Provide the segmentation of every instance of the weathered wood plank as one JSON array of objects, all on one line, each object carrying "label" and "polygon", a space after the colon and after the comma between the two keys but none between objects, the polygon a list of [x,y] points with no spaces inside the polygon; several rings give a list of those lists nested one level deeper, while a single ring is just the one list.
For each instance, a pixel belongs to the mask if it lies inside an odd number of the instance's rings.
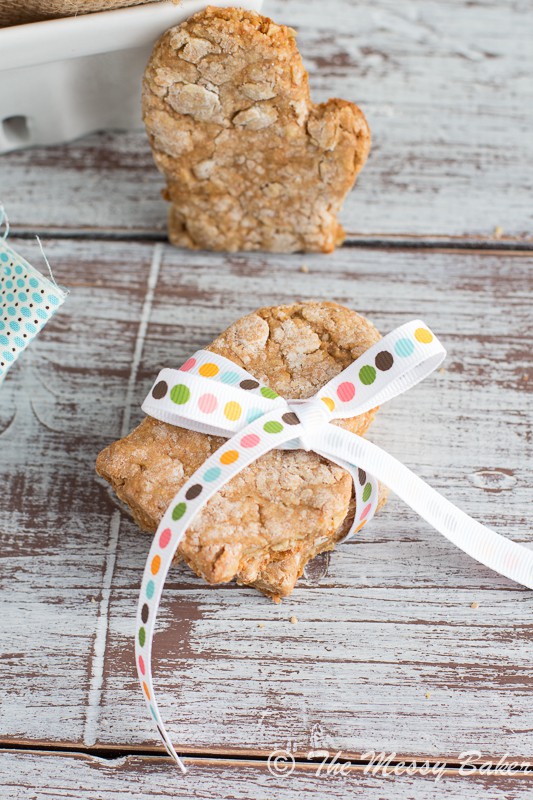
[{"label": "weathered wood plank", "polygon": [[126,796],[133,796],[138,800],[150,800],[154,797],[210,799],[216,797],[230,797],[234,800],[272,800],[292,800],[296,797],[324,796],[336,800],[363,796],[369,800],[381,800],[385,796],[390,800],[431,800],[436,796],[445,800],[464,800],[464,796],[494,800],[529,800],[531,795],[530,776],[516,773],[489,775],[481,773],[465,774],[456,769],[428,773],[375,775],[361,767],[344,767],[343,774],[330,772],[316,764],[298,764],[291,774],[272,774],[264,763],[207,759],[187,759],[188,775],[181,776],[168,759],[135,756],[106,760],[86,756],[54,753],[5,751],[0,754],[0,776],[11,800],[39,800],[50,797],[119,800]]},{"label": "weathered wood plank", "polygon": [[[107,560],[106,539],[111,540],[117,525],[92,477],[100,423],[120,433],[123,420],[128,421],[128,408],[118,395],[103,406],[96,395],[110,382],[119,380],[125,394],[132,368],[150,261],[150,247],[130,263],[131,248],[115,247],[105,275],[86,249],[66,250],[66,269],[59,269],[57,277],[72,289],[65,313],[57,316],[21,360],[3,386],[0,407],[0,496],[2,671],[13,675],[13,681],[2,702],[1,732],[17,736],[27,735],[28,710],[24,698],[29,694],[41,711],[36,717],[44,739],[48,728],[64,739],[82,737],[87,715],[86,710],[94,649],[97,645]],[[40,257],[36,243],[20,247],[37,264]],[[67,679],[70,691],[63,691]]]},{"label": "weathered wood plank", "polygon": [[[370,435],[482,521],[521,541],[533,541],[527,518],[532,480],[530,393],[530,309],[532,256],[507,254],[343,249],[332,259],[306,258],[309,274],[301,273],[301,257],[221,256],[163,248],[161,265],[151,244],[57,240],[46,245],[58,281],[72,286],[68,302],[5,381],[0,409],[0,508],[3,691],[1,734],[4,741],[67,742],[89,745],[158,746],[134,678],[132,636],[138,587],[149,542],[117,508],[111,494],[92,472],[97,450],[140,418],[139,404],[159,367],[180,361],[253,305],[285,302],[304,297],[330,297],[365,312],[384,332],[416,315],[426,319],[450,350],[446,369],[382,410]],[[358,754],[374,748],[421,756],[456,757],[461,750],[477,749],[487,756],[527,757],[533,745],[533,713],[530,707],[531,595],[465,557],[394,499],[388,507],[363,536],[312,567],[291,598],[278,607],[249,589],[206,587],[183,567],[174,569],[163,604],[156,646],[156,675],[163,712],[176,742],[194,751],[262,753],[287,744],[301,754],[316,745]],[[29,255],[30,243],[21,241],[19,248]]]},{"label": "weathered wood plank", "polygon": [[[373,152],[356,189],[346,203],[343,220],[350,236],[377,237],[478,237],[485,242],[499,226],[510,239],[531,241],[533,229],[530,197],[533,157],[531,84],[530,77],[533,65],[528,5],[516,0],[503,4],[495,0],[434,0],[430,3],[392,3],[388,0],[337,0],[324,15],[323,0],[272,0],[265,9],[272,17],[298,27],[300,45],[317,101],[334,95],[356,100],[367,114],[373,133]],[[122,233],[162,233],[165,228],[165,206],[158,194],[163,182],[153,166],[144,132],[139,133],[94,135],[67,146],[18,152],[2,157],[0,193],[9,210],[14,226],[20,230],[97,230]]]}]

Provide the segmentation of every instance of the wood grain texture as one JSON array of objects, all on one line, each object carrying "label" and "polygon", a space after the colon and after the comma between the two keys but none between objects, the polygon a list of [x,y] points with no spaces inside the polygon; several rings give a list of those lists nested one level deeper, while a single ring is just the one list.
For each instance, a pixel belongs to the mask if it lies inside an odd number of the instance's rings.
[{"label": "wood grain texture", "polygon": [[[302,274],[300,256],[220,256],[140,243],[56,240],[45,247],[58,281],[72,288],[67,303],[8,376],[0,403],[0,632],[3,687],[0,727],[2,741],[160,749],[133,675],[133,634],[137,592],[150,540],[118,509],[114,497],[92,471],[97,451],[142,417],[138,407],[159,368],[180,361],[254,306],[327,296],[366,313],[384,333],[415,315],[425,319],[450,351],[444,370],[381,410],[370,435],[475,517],[519,541],[533,542],[528,517],[532,479],[530,301],[533,257],[522,254],[465,253],[344,248],[332,258],[305,258],[310,273]],[[233,586],[207,587],[183,566],[173,569],[162,604],[155,656],[155,672],[162,712],[177,745],[190,752],[263,753],[285,745],[301,755],[318,746],[357,755],[373,748],[408,755],[455,758],[464,749],[478,749],[485,757],[527,757],[533,746],[530,593],[478,565],[442,538],[393,498],[365,535],[314,563],[289,600],[277,607],[255,592]],[[36,263],[36,245],[14,240],[14,246]]]},{"label": "wood grain texture", "polygon": [[531,796],[530,776],[522,774],[496,775],[465,775],[456,770],[445,770],[437,782],[432,772],[427,775],[372,775],[357,767],[345,768],[344,774],[318,773],[316,764],[298,765],[291,775],[280,776],[271,774],[264,763],[237,762],[209,759],[187,759],[188,775],[182,776],[167,758],[131,757],[106,760],[77,755],[7,751],[0,754],[0,778],[11,800],[43,800],[50,797],[108,800],[121,800],[125,797],[134,797],[138,800],[149,800],[153,797],[207,800],[217,796],[237,800],[273,800],[292,800],[296,797],[323,796],[336,800],[363,796],[369,800],[432,800],[437,796],[443,800],[462,800],[466,797],[493,800],[528,800]]},{"label": "wood grain texture", "polygon": [[[426,3],[385,0],[335,0],[324,14],[323,0],[274,0],[265,5],[265,13],[298,29],[300,48],[309,71],[315,101],[338,95],[358,102],[367,116],[373,132],[373,152],[354,192],[348,197],[342,217],[349,237],[458,237],[488,241],[499,226],[507,240],[531,241],[533,231],[530,192],[533,181],[532,94],[530,77],[533,65],[528,4],[517,0],[501,3],[496,0],[434,0]],[[153,165],[145,135],[140,133],[94,135],[62,147],[33,149],[3,156],[0,162],[0,193],[16,230],[87,231],[121,234],[163,234],[167,209],[158,194],[163,182]]]}]

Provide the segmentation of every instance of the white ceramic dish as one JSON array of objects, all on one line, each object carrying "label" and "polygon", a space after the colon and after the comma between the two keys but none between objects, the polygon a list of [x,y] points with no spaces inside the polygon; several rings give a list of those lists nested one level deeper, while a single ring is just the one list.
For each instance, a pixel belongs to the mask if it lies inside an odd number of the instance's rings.
[{"label": "white ceramic dish", "polygon": [[[183,0],[179,5],[166,2],[23,25],[0,29],[0,153],[33,145],[65,142],[94,130],[138,128],[142,126],[140,107],[141,78],[154,42],[167,29],[208,5],[229,6],[228,0]],[[263,0],[240,0],[238,6],[259,11]]]}]

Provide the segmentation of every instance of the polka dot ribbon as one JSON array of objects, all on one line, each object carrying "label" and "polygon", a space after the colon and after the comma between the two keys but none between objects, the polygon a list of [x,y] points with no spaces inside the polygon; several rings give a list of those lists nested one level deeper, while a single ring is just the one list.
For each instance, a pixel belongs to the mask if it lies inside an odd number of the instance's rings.
[{"label": "polka dot ribbon", "polygon": [[437,368],[445,357],[445,350],[426,325],[418,319],[400,327],[382,339],[308,400],[285,400],[244,370],[225,358],[204,350],[199,351],[178,370],[163,368],[143,405],[144,413],[168,423],[194,430],[228,437],[226,442],[199,468],[177,493],[163,517],[153,540],[143,577],[136,624],[136,663],[143,694],[167,751],[182,770],[186,771],[170,740],[156,704],[151,668],[152,641],[157,612],[167,574],[181,539],[200,510],[221,487],[248,465],[273,448],[312,450],[348,470],[353,477],[357,511],[349,536],[361,529],[374,515],[378,499],[378,480],[384,483],[436,529],[469,555],[496,571],[533,589],[533,552],[497,534],[469,517],[390,455],[365,439],[339,426],[330,424],[332,420],[356,416],[385,402],[411,388]]},{"label": "polka dot ribbon", "polygon": [[[67,293],[50,280],[42,275],[8,245],[5,238],[0,238],[0,384],[8,370],[66,299]],[[0,206],[0,225],[2,218],[2,210]]]}]

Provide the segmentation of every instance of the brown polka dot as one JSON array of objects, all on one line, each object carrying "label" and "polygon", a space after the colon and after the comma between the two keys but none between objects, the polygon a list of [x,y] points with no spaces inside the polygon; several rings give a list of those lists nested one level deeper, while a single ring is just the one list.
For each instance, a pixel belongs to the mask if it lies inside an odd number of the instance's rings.
[{"label": "brown polka dot", "polygon": [[166,395],[168,390],[168,384],[164,381],[159,381],[154,387],[152,391],[152,396],[156,399],[162,399]]},{"label": "brown polka dot", "polygon": [[149,614],[149,609],[148,604],[145,603],[142,608],[141,615],[142,621],[145,625],[146,624]]},{"label": "brown polka dot", "polygon": [[359,468],[358,471],[358,476],[361,486],[365,485],[367,480],[367,476],[365,471]]},{"label": "brown polka dot", "polygon": [[300,421],[296,413],[292,412],[286,412],[282,417],[283,422],[284,422],[289,425],[296,425],[300,423]]},{"label": "brown polka dot", "polygon": [[394,361],[393,357],[391,353],[387,351],[382,351],[378,353],[375,359],[375,364],[378,369],[382,371],[386,371],[390,369],[393,365]]},{"label": "brown polka dot", "polygon": [[200,484],[196,484],[188,489],[185,496],[187,500],[193,500],[201,494],[202,490],[202,486]]},{"label": "brown polka dot", "polygon": [[240,388],[241,388],[245,390],[251,390],[256,388],[259,386],[259,382],[249,379],[247,379],[240,382]]}]

